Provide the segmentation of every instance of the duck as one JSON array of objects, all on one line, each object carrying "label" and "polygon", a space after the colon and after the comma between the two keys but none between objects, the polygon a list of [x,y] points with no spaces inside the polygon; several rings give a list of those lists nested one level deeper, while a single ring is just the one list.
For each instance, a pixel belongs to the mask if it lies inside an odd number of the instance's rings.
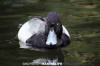
[{"label": "duck", "polygon": [[[22,25],[19,30],[18,33],[18,38],[20,42],[24,43],[23,49],[25,46],[36,48],[51,49],[55,49],[65,47],[70,44],[71,40],[70,35],[68,31],[65,27],[66,26],[62,25],[61,21],[57,12],[49,12],[46,17],[43,17],[45,18],[39,16],[35,17],[33,17]],[[20,46],[22,46],[21,44]]]}]

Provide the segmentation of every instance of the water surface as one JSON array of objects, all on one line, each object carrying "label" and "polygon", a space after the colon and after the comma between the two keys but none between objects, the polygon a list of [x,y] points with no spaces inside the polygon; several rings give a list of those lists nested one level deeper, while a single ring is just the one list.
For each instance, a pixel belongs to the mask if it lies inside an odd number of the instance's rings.
[{"label": "water surface", "polygon": [[[100,21],[99,11],[100,9],[98,8],[99,4],[98,0],[97,0],[95,2],[76,0],[42,0],[24,0],[17,1],[15,0],[1,0],[0,3],[0,66],[21,66],[33,64],[37,62],[37,64],[39,64],[38,62],[51,62],[49,63],[57,62],[61,63],[65,65],[76,66],[80,65],[82,66],[87,65],[95,66],[99,64],[100,58],[100,48],[99,50],[100,44]],[[52,50],[53,51],[43,52],[38,51],[23,49],[19,48],[19,42],[17,38],[17,33],[19,29],[19,24],[23,24],[33,16],[41,16],[45,17],[49,11],[55,11],[60,14],[60,18],[65,27],[67,27],[71,35],[71,39],[72,41],[70,45],[62,50],[56,50],[58,51]]]}]

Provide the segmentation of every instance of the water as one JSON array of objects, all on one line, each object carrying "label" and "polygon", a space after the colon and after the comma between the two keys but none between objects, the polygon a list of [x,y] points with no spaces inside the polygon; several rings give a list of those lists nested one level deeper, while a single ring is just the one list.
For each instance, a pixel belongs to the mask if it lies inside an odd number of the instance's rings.
[{"label": "water", "polygon": [[[34,64],[39,64],[47,62],[50,63],[60,63],[64,65],[76,66],[85,65],[98,65],[100,60],[100,51],[99,47],[100,41],[99,42],[100,36],[100,29],[99,31],[100,25],[100,20],[98,15],[99,11],[99,9],[97,10],[94,9],[98,7],[96,7],[93,5],[89,5],[90,1],[89,2],[85,1],[76,1],[76,3],[72,0],[42,0],[27,0],[23,1],[23,0],[18,1],[14,0],[1,0],[0,3],[0,66],[23,66],[27,65],[28,66]],[[67,27],[71,35],[72,39],[72,41],[70,45],[61,50],[56,50],[46,51],[44,52],[31,50],[23,49],[19,48],[19,42],[17,38],[17,34],[19,27],[20,24],[22,24],[34,16],[41,16],[45,17],[49,11],[55,11],[59,13],[62,23]],[[99,5],[95,3],[93,3],[96,5]],[[92,8],[89,7],[92,6]],[[87,4],[88,2],[88,6]]]}]

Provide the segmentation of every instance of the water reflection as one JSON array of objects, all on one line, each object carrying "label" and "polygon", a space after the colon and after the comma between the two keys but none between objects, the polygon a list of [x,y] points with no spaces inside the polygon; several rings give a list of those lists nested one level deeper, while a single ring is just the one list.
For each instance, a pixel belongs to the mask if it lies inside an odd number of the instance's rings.
[{"label": "water reflection", "polygon": [[[19,55],[21,61],[21,58],[23,58],[24,55],[24,60],[20,62],[23,64],[21,65],[53,65],[51,66],[56,65],[62,65],[64,62],[64,56],[61,51],[62,50],[57,50],[45,51],[41,52],[39,51],[35,51],[31,50],[33,51],[29,50],[31,51],[26,51],[23,53],[22,51],[22,54],[20,50],[19,52],[20,56]],[[26,55],[25,56],[25,54],[26,54]]]}]

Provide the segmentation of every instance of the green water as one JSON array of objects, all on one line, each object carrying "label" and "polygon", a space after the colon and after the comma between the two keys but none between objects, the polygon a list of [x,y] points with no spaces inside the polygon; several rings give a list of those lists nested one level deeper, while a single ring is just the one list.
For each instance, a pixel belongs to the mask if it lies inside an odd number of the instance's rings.
[{"label": "green water", "polygon": [[[34,60],[41,59],[42,61],[46,59],[52,61],[56,59],[57,61],[58,62],[64,64],[62,65],[75,66],[99,66],[100,58],[100,10],[99,5],[100,7],[100,1],[98,0],[19,0],[0,0],[0,66],[24,66],[25,64],[26,63],[31,65],[31,64]],[[22,24],[28,20],[33,16],[41,16],[45,17],[49,11],[55,11],[58,13],[59,13],[60,18],[65,27],[69,30],[69,32],[71,35],[71,41],[72,41],[70,45],[66,47],[62,50],[55,50],[43,52],[30,50],[24,49],[20,49],[19,46],[19,42],[17,38],[18,27],[20,23],[21,24]],[[25,65],[28,66],[30,65]]]}]

